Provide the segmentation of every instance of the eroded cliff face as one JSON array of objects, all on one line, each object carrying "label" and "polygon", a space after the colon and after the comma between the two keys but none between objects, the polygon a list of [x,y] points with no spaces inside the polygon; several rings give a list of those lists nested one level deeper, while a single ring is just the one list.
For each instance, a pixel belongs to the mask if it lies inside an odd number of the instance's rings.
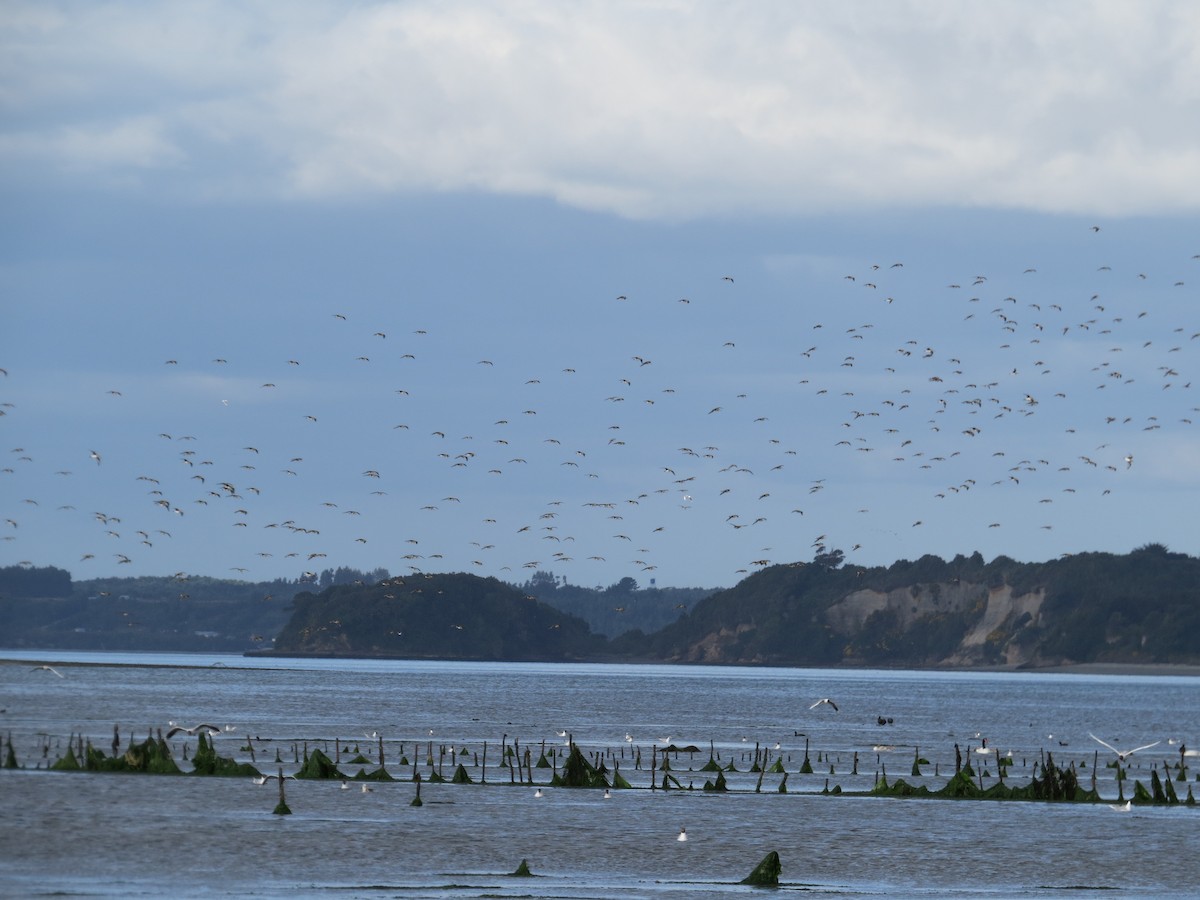
[{"label": "eroded cliff face", "polygon": [[925,584],[895,589],[887,593],[871,590],[861,590],[853,592],[831,606],[825,613],[827,623],[841,634],[852,637],[858,633],[871,615],[880,612],[891,612],[896,616],[901,627],[906,630],[923,618],[948,613],[955,613],[976,609],[982,612],[988,602],[989,589],[982,585],[958,582]]},{"label": "eroded cliff face", "polygon": [[743,622],[733,629],[723,628],[709,634],[691,646],[682,661],[704,664],[753,664],[757,659],[748,658],[736,653],[730,654],[731,647],[742,634],[754,630],[755,626]]},{"label": "eroded cliff face", "polygon": [[[930,627],[952,615],[962,620],[963,635],[951,652],[939,658],[911,662],[948,666],[1000,665],[1014,667],[1035,662],[1031,629],[1040,624],[1044,590],[1016,594],[1008,584],[996,587],[959,581],[917,584],[885,592],[867,589],[854,591],[829,606],[823,614],[824,623],[851,646],[874,616],[885,615],[890,627],[901,633]],[[746,648],[755,642],[745,638],[758,628],[754,623],[743,623],[719,629],[692,644],[681,659],[688,662],[719,664],[756,664],[764,661]],[[796,648],[802,654],[803,644]]]},{"label": "eroded cliff face", "polygon": [[1043,589],[1016,595],[1009,585],[989,590],[983,614],[975,626],[964,638],[955,654],[945,660],[948,665],[970,665],[978,662],[987,655],[981,652],[991,643],[995,643],[1007,665],[1016,666],[1031,662],[1031,647],[1021,640],[1027,628],[1040,624],[1040,615],[1045,596]]},{"label": "eroded cliff face", "polygon": [[944,665],[961,666],[1000,662],[1006,665],[1016,666],[1030,661],[1021,638],[1026,629],[1038,623],[1045,594],[1041,590],[1016,595],[1009,585],[993,587],[981,584],[958,581],[915,585],[886,592],[867,590],[855,591],[831,606],[826,612],[826,623],[851,640],[859,633],[870,616],[876,613],[890,613],[902,631],[919,628],[935,618],[949,614],[963,614],[969,628],[953,653],[938,662]]}]

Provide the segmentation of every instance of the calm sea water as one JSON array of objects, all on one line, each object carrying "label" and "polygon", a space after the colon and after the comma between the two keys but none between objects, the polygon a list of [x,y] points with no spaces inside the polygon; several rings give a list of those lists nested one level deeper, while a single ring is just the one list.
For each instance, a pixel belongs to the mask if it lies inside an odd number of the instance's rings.
[{"label": "calm sea water", "polygon": [[[980,897],[1195,896],[1200,880],[1200,808],[1114,809],[1108,804],[961,802],[821,795],[824,786],[867,791],[879,772],[938,787],[953,770],[956,742],[965,756],[982,744],[1013,754],[1012,781],[1026,780],[1043,749],[1096,773],[1101,794],[1115,802],[1117,787],[1107,753],[1088,732],[1124,749],[1160,741],[1131,757],[1130,776],[1148,784],[1150,769],[1180,760],[1180,742],[1200,749],[1200,677],[1176,677],[324,660],[279,661],[187,654],[105,654],[0,651],[0,729],[10,736],[24,770],[0,772],[0,893],[10,897],[271,896],[303,897],[676,898],[755,894],[737,883],[772,849],[783,859],[782,890],[812,896]],[[278,788],[236,779],[47,772],[73,733],[108,752],[117,723],[123,746],[171,723],[208,722],[232,729],[214,738],[219,754],[250,762],[249,736],[261,771],[294,771],[303,746],[341,754],[342,770],[353,776],[355,750],[373,757],[383,736],[386,767],[399,779],[366,793],[332,782],[288,781],[289,816],[273,816]],[[501,740],[548,752],[565,744],[567,731],[586,753],[608,753],[635,790],[601,792],[510,785],[510,771],[497,767]],[[413,807],[412,768],[398,765],[402,752],[425,772],[429,747],[449,778],[453,748],[473,779],[480,780],[484,741],[488,749],[485,785],[422,784],[423,807]],[[649,791],[651,752],[664,739],[703,750],[671,760],[672,772],[688,790]],[[734,762],[727,795],[702,792],[710,743],[723,763]],[[781,776],[748,773],[756,743],[784,761],[788,793],[778,793]],[[1190,758],[1189,784],[1200,794],[1200,759]],[[929,763],[916,780],[910,774],[916,749]],[[536,878],[508,877],[524,858]],[[33,669],[33,661],[51,661],[64,677]],[[807,742],[814,775],[799,775]],[[551,770],[534,768],[534,780],[544,786]],[[839,706],[809,706],[827,696]]]}]

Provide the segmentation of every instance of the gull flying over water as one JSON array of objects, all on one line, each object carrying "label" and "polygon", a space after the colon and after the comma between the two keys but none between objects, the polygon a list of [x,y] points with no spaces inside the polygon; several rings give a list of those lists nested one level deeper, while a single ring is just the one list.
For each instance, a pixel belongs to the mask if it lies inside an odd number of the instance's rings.
[{"label": "gull flying over water", "polygon": [[61,678],[65,677],[53,667],[49,665],[45,664],[33,667],[30,671],[47,671]]},{"label": "gull flying over water", "polygon": [[223,731],[220,727],[209,724],[199,724],[192,727],[176,726],[171,728],[166,735],[167,739],[181,733],[185,733],[191,736],[195,736],[199,732],[203,730],[212,733],[219,733]]},{"label": "gull flying over water", "polygon": [[1127,758],[1136,752],[1150,748],[1162,742],[1157,741],[1150,744],[1124,751],[1119,750],[1108,743],[1100,739],[1093,734],[1089,733],[1089,737],[1101,744],[1115,753],[1120,762],[1125,762]]},{"label": "gull flying over water", "polygon": [[[254,777],[251,781],[256,785],[263,785],[274,779],[279,779],[281,776],[274,774],[270,774]],[[284,780],[296,780],[296,776],[291,774],[282,776]]]},{"label": "gull flying over water", "polygon": [[839,709],[835,702],[829,698],[823,698],[810,705],[809,710],[814,709],[824,704],[829,705],[835,711],[839,711]]}]

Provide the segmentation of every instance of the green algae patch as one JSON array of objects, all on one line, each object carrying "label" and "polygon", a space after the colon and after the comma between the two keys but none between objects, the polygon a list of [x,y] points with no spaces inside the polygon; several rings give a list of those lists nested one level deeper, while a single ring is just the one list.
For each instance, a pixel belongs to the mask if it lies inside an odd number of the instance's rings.
[{"label": "green algae patch", "polygon": [[89,746],[87,764],[88,770],[178,775],[183,773],[173,759],[168,745],[164,740],[147,738],[144,742],[129,747],[123,755],[116,757],[107,757],[101,752]]},{"label": "green algae patch", "polygon": [[576,745],[572,743],[570,752],[560,772],[551,779],[551,785],[557,787],[573,787],[606,788],[611,787],[606,776],[606,772],[594,766],[589,762]]},{"label": "green algae patch", "polygon": [[211,743],[204,734],[200,732],[196,751],[193,757],[193,775],[219,777],[236,777],[259,778],[263,774],[255,767],[248,763],[237,763],[235,760],[219,756]]},{"label": "green algae patch", "polygon": [[299,779],[335,779],[340,780],[347,779],[347,776],[340,772],[332,760],[319,749],[315,749],[310,753],[306,755],[302,768],[294,776]]},{"label": "green algae patch", "polygon": [[353,780],[361,782],[393,782],[397,780],[385,768],[381,767],[369,773],[362,769],[354,776]]},{"label": "green algae patch", "polygon": [[81,771],[82,768],[76,756],[72,747],[68,746],[66,753],[50,766],[50,770],[61,771]]},{"label": "green algae patch", "polygon": [[[965,767],[956,774],[940,789],[933,791],[924,785],[914,786],[898,778],[890,785],[882,778],[869,793],[875,796],[913,797],[951,799],[1020,800],[1063,802],[1099,802],[1101,797],[1095,792],[1079,787],[1074,770],[1070,767],[1063,769],[1054,765],[1051,757],[1048,753],[1041,776],[1036,776],[1025,786],[1015,787],[999,782],[983,789],[968,773]],[[1147,800],[1139,801],[1135,796],[1135,802],[1153,802],[1151,795],[1144,787],[1138,785]]]},{"label": "green algae patch", "polygon": [[770,851],[740,884],[756,886],[778,886],[782,868],[778,851]]},{"label": "green algae patch", "polygon": [[1134,796],[1131,798],[1134,805],[1151,805],[1155,803],[1155,798],[1140,781],[1135,781],[1134,788]]},{"label": "green algae patch", "polygon": [[526,859],[523,858],[516,870],[509,874],[510,877],[533,877],[533,874],[530,870]]},{"label": "green algae patch", "polygon": [[718,771],[715,783],[707,780],[703,786],[702,790],[708,792],[727,792],[728,788],[723,772]]}]

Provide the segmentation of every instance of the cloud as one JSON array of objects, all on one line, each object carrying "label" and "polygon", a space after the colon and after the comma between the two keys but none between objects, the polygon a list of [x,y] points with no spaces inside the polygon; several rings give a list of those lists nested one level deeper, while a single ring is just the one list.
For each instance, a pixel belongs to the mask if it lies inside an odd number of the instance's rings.
[{"label": "cloud", "polygon": [[707,215],[818,213],[849,208],[996,207],[1098,215],[1193,212],[1200,207],[1200,11],[1184,1],[1143,4],[1108,2],[974,4],[910,2],[834,4],[664,3],[317,3],[214,10],[213,5],[66,4],[35,14],[17,6],[0,32],[6,52],[4,102],[17,122],[0,147],[28,165],[69,169],[167,168],[198,192],[246,188],[246,170],[272,174],[258,180],[258,190],[321,200],[402,192],[471,191],[549,197],[567,205],[637,218],[679,219]]},{"label": "cloud", "polygon": [[130,169],[157,169],[176,166],[184,161],[186,153],[164,134],[164,124],[148,117],[86,126],[67,126],[48,133],[27,132],[0,135],[0,158],[12,163],[28,163],[33,160],[49,161],[68,172],[120,172]]}]

